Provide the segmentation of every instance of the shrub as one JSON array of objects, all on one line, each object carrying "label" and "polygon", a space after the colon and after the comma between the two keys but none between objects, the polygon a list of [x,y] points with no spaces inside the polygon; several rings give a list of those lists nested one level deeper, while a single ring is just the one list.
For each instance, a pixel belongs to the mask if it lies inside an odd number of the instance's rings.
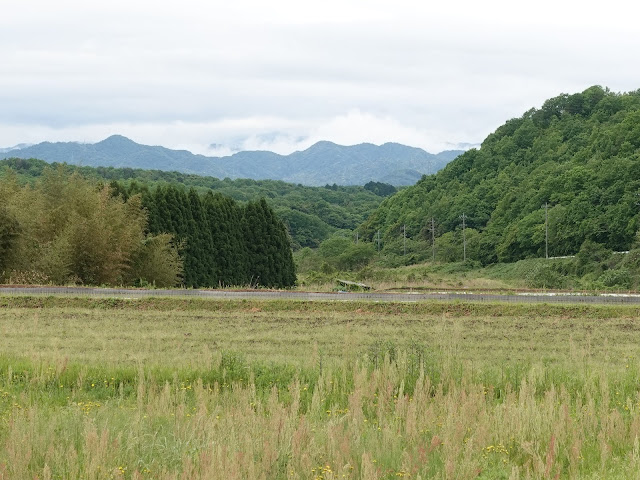
[{"label": "shrub", "polygon": [[552,264],[548,263],[538,263],[531,269],[525,277],[525,282],[528,287],[535,288],[564,288],[567,283],[567,278],[554,269]]},{"label": "shrub", "polygon": [[624,268],[618,269],[605,271],[599,278],[599,280],[604,286],[609,287],[613,287],[630,288],[632,283],[632,277],[630,271]]},{"label": "shrub", "polygon": [[577,275],[583,275],[589,272],[600,271],[605,268],[604,263],[611,257],[612,251],[608,249],[603,245],[590,240],[585,240],[581,246],[580,250],[574,259]]}]

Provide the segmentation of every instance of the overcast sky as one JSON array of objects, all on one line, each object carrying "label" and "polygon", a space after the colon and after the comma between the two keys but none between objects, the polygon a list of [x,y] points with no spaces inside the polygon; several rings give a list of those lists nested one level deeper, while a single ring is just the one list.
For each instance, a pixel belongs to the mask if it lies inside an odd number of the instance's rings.
[{"label": "overcast sky", "polygon": [[562,93],[575,93],[597,83],[619,93],[640,88],[638,8],[627,0],[591,1],[441,1],[435,6],[429,1],[326,0],[309,2],[303,0],[163,1],[110,0],[106,2],[56,0],[3,1],[0,17],[0,147],[45,141],[97,141],[119,133],[141,143],[188,149],[198,153],[223,154],[233,149],[264,149],[287,153],[307,147],[321,139],[343,144],[398,142],[423,148],[433,153],[465,143],[477,144],[504,122]]}]

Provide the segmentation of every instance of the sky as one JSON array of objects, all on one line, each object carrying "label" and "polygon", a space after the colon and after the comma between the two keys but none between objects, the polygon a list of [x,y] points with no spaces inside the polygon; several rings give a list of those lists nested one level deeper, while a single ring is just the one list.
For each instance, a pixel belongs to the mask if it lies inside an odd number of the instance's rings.
[{"label": "sky", "polygon": [[324,139],[342,144],[399,142],[433,152],[476,145],[506,121],[542,104],[546,99],[600,85],[618,93],[640,89],[638,7],[627,1],[467,1],[347,0],[306,1],[302,0],[166,1],[111,0],[104,2],[57,0],[2,1],[0,20],[0,147],[47,141],[96,142],[117,133],[141,143],[223,156],[237,150],[271,150],[285,155]]}]

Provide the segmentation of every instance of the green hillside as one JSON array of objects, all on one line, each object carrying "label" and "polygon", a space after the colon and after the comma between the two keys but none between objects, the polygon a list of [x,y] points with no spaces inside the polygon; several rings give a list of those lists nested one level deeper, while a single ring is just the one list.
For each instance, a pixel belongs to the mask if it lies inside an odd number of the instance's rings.
[{"label": "green hillside", "polygon": [[[616,251],[629,250],[639,226],[640,158],[640,91],[618,94],[594,85],[580,94],[564,94],[546,101],[541,108],[528,110],[520,117],[508,121],[485,139],[480,149],[473,149],[456,158],[437,174],[423,177],[418,183],[387,199],[360,229],[361,236],[373,242],[379,229],[386,254],[405,256],[405,264],[431,258],[431,218],[434,218],[437,256],[441,260],[462,260],[462,214],[466,217],[467,258],[486,264],[545,256],[545,204],[548,204],[548,256],[572,255],[578,252],[585,241]],[[406,224],[406,241],[401,232]]]}]

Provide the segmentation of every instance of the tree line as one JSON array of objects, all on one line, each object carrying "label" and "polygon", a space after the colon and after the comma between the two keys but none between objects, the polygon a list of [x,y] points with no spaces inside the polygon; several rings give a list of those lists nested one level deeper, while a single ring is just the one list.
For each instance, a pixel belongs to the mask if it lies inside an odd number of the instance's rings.
[{"label": "tree line", "polygon": [[169,184],[187,189],[194,188],[200,194],[213,191],[243,203],[264,198],[288,228],[294,250],[306,247],[314,248],[334,233],[352,230],[365,221],[368,215],[378,207],[384,197],[396,192],[396,187],[378,182],[370,182],[363,186],[349,186],[327,185],[323,187],[311,187],[274,180],[222,179],[178,172],[127,168],[77,166],[65,164],[48,164],[42,160],[10,158],[0,161],[0,176],[3,169],[9,169],[16,173],[21,180],[32,183],[41,176],[46,167],[63,168],[70,174],[76,172],[86,178],[101,182],[117,182],[127,190],[130,185],[141,184],[152,190],[157,186]]},{"label": "tree line", "polygon": [[0,180],[0,280],[4,282],[104,285],[141,285],[203,287],[214,287],[228,285],[259,285],[271,287],[287,287],[295,284],[296,278],[289,239],[285,227],[265,201],[261,200],[241,205],[224,195],[210,193],[203,194],[173,186],[150,188],[137,184],[125,190],[115,182],[108,185],[86,179],[60,168],[46,168],[35,183],[24,185],[8,170]]}]

